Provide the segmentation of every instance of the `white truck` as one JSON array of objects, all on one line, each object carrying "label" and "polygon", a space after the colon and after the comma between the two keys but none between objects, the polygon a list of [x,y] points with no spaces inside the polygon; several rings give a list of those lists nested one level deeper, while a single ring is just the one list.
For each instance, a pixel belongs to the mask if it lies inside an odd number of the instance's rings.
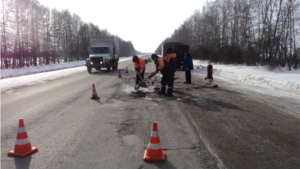
[{"label": "white truck", "polygon": [[90,45],[88,48],[89,54],[89,58],[86,59],[86,62],[87,70],[90,74],[92,72],[92,68],[94,68],[97,70],[101,70],[101,68],[107,68],[107,71],[113,70],[117,70],[118,68],[119,54],[119,38],[117,37],[107,37],[105,38],[91,38],[90,41]]}]

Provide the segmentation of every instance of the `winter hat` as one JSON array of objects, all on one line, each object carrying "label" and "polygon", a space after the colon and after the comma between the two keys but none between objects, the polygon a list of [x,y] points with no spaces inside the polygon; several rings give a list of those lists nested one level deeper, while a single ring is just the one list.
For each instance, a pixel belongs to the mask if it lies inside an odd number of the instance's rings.
[{"label": "winter hat", "polygon": [[152,61],[153,59],[159,57],[155,54],[152,54],[151,57]]},{"label": "winter hat", "polygon": [[138,62],[138,58],[135,54],[133,57],[133,62]]},{"label": "winter hat", "polygon": [[167,54],[172,53],[173,53],[173,52],[172,48],[168,48],[167,50]]}]

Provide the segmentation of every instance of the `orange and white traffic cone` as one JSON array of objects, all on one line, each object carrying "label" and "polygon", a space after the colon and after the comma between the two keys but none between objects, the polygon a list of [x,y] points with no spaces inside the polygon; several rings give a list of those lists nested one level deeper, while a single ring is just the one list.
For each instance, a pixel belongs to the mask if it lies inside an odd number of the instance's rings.
[{"label": "orange and white traffic cone", "polygon": [[121,70],[119,68],[119,73],[118,78],[122,78],[121,74]]},{"label": "orange and white traffic cone", "polygon": [[32,154],[38,151],[39,150],[35,147],[32,147],[30,142],[29,141],[27,133],[25,128],[24,121],[22,118],[20,119],[19,120],[19,125],[18,132],[16,137],[16,141],[15,145],[14,150],[8,152],[8,156],[19,157],[23,158],[24,157],[28,155]]},{"label": "orange and white traffic cone", "polygon": [[93,83],[92,90],[92,95],[91,99],[100,99],[97,94],[96,89]]},{"label": "orange and white traffic cone", "polygon": [[125,73],[128,73],[128,67],[126,67],[126,69]]},{"label": "orange and white traffic cone", "polygon": [[164,162],[165,160],[165,153],[162,149],[160,143],[160,139],[158,133],[158,128],[157,123],[158,122],[154,121],[152,127],[151,135],[150,138],[149,142],[148,147],[145,151],[144,156],[144,161],[161,162]]}]

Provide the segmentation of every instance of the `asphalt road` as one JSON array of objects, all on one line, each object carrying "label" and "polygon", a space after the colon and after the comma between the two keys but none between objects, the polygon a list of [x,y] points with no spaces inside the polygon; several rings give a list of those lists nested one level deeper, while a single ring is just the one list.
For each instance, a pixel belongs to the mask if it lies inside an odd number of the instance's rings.
[{"label": "asphalt road", "polygon": [[[135,76],[131,60],[119,64],[122,78],[118,78],[119,71],[106,72],[106,70],[94,71],[90,74],[83,72],[59,79],[49,81],[42,84],[20,87],[1,94],[1,169],[15,168],[20,169],[51,169],[66,168],[70,169],[103,168],[127,168],[131,169],[152,168],[200,168],[208,166],[215,166],[216,164],[206,151],[204,145],[199,144],[199,140],[194,135],[193,130],[175,102],[165,103],[161,97],[161,102],[154,102],[144,97],[138,97],[130,95],[134,88]],[[19,118],[23,118],[31,145],[38,148],[38,152],[24,158],[7,157],[7,153],[13,149],[15,144]],[[153,120],[157,121],[161,145],[167,154],[165,163],[149,162],[143,162],[143,156],[149,142]],[[92,100],[92,84],[94,84],[100,100]],[[146,75],[154,70],[154,65],[152,61],[147,66]],[[127,66],[130,73],[124,73]]]},{"label": "asphalt road", "polygon": [[[20,87],[1,94],[1,168],[6,169],[14,168],[21,169],[55,169],[118,168],[139,169],[158,168],[175,169],[230,168],[234,169],[247,168],[297,169],[300,165],[300,140],[299,129],[300,120],[297,113],[300,109],[300,101],[285,97],[276,97],[244,89],[222,80],[215,78],[213,84],[218,84],[218,88],[214,88],[210,85],[203,87],[206,82],[203,75],[192,74],[192,85],[184,84],[184,72],[180,71],[176,72],[175,81],[174,97],[168,98],[155,93],[154,87],[160,85],[157,81],[144,90],[150,92],[145,95],[133,95],[135,79],[135,74],[131,60],[118,64],[121,71],[122,78],[118,78],[119,71],[106,72],[106,70],[94,71],[90,74],[83,72],[59,79],[49,81],[42,84]],[[7,157],[7,152],[13,149],[15,142],[19,118],[24,118],[27,131],[31,144],[39,149],[38,153],[22,158]],[[143,156],[149,142],[153,120],[157,121],[161,145],[167,155],[165,163],[151,162],[143,162]],[[91,100],[93,83],[101,100]],[[154,65],[151,61],[147,66],[146,76],[154,70]],[[124,73],[127,66],[130,73]]]}]

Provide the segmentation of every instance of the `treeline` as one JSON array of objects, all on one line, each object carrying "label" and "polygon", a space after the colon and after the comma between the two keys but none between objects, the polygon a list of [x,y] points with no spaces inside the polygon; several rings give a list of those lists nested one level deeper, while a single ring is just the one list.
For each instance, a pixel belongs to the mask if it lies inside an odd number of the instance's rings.
[{"label": "treeline", "polygon": [[[67,10],[59,11],[55,9],[50,9],[42,5],[36,0],[1,0],[1,26],[1,68],[17,68],[27,66],[33,66],[54,63],[58,63],[62,61],[66,62],[86,59],[88,56],[87,46],[89,46],[89,41],[90,37],[108,37],[113,36],[106,30],[102,30],[97,26],[91,23],[86,23],[81,20],[80,16],[71,13]],[[138,52],[134,48],[133,44],[129,41],[125,41],[120,38],[120,56],[127,56],[132,55]]]},{"label": "treeline", "polygon": [[[299,34],[300,26],[300,13],[299,8],[300,4],[300,0],[217,0],[208,2],[204,5],[202,10],[196,10],[193,15],[189,18],[168,38],[164,41],[178,41],[189,45],[192,56],[199,59],[209,60],[213,62],[234,63],[252,65],[267,65],[273,68],[280,66],[288,66],[290,70],[299,68],[300,64],[300,38]],[[160,53],[160,45],[155,52]]]}]

